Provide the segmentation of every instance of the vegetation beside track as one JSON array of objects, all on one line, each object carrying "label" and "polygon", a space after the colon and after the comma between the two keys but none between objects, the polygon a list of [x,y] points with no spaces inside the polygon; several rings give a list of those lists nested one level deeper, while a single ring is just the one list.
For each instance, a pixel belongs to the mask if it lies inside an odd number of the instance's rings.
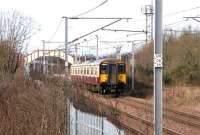
[{"label": "vegetation beside track", "polygon": [[[200,54],[200,45],[199,47],[200,41],[200,35],[198,31],[196,32],[190,32],[190,29],[187,29],[188,32],[184,32],[180,34],[179,33],[179,36],[170,35],[166,35],[165,33],[165,37],[163,49],[164,67],[163,78],[164,84],[169,86],[184,85],[195,86],[193,85],[199,86],[200,82],[200,58],[199,60]],[[136,78],[141,81],[148,85],[152,85],[153,83],[153,46],[151,43],[138,53],[136,55]]]},{"label": "vegetation beside track", "polygon": [[39,81],[27,80],[22,80],[18,78],[13,79],[15,80],[8,80],[0,83],[0,91],[1,89],[0,98],[0,133],[6,135],[13,134],[28,135],[26,134],[33,135],[47,135],[51,134],[58,135],[65,135],[67,131],[67,121],[66,117],[67,113],[67,107],[61,84],[63,84],[59,82],[54,80],[46,80],[45,83]]}]

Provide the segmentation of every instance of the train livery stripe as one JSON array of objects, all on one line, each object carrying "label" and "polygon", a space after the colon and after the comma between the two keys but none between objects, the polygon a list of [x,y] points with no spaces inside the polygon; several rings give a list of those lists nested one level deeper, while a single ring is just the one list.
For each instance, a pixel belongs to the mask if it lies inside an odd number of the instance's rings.
[{"label": "train livery stripe", "polygon": [[74,81],[86,83],[88,84],[99,85],[99,78],[97,77],[85,76],[73,75],[71,76],[72,80],[76,80]]}]

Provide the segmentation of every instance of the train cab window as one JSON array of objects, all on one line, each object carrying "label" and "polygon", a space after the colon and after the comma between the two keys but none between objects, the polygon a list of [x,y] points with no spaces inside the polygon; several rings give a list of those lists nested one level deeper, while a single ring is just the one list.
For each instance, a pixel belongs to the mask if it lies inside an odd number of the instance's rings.
[{"label": "train cab window", "polygon": [[124,63],[120,63],[119,65],[118,63],[118,73],[125,73],[126,69],[125,64]]},{"label": "train cab window", "polygon": [[101,64],[100,67],[100,73],[103,74],[107,74],[108,72],[108,64]]}]

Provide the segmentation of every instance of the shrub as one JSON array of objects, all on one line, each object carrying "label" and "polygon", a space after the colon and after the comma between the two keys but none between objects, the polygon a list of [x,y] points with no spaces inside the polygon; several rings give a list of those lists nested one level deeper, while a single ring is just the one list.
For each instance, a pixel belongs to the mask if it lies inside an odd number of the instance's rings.
[{"label": "shrub", "polygon": [[64,95],[62,89],[62,85],[58,86],[55,82],[55,84],[51,81],[48,83],[41,85],[38,81],[36,82],[31,80],[29,81],[25,81],[17,79],[9,82],[3,82],[7,83],[4,91],[0,93],[0,133],[6,135],[12,134],[21,135],[47,135],[51,134],[58,135],[62,135],[66,134],[67,127],[66,120],[66,103]]},{"label": "shrub", "polygon": [[[185,84],[199,85],[200,83],[200,51],[200,38],[196,33],[184,32],[177,37],[173,37],[173,35],[172,35],[165,39],[163,47],[163,59],[164,59],[163,63],[164,67],[163,74],[163,80],[164,84],[168,85]],[[136,67],[136,76],[139,81],[143,81],[150,86],[153,79],[153,45],[147,45],[144,49],[137,54],[136,59],[137,66]]]},{"label": "shrub", "polygon": [[165,73],[164,71],[163,78],[164,84],[169,85],[173,85],[174,84],[174,80],[172,74],[166,71]]}]

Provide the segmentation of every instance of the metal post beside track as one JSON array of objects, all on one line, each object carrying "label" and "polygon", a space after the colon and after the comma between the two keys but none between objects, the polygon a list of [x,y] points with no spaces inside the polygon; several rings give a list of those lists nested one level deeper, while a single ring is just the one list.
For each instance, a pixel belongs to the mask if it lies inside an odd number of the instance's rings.
[{"label": "metal post beside track", "polygon": [[134,68],[134,61],[135,63],[134,56],[134,41],[132,41],[132,90],[136,89],[135,88],[134,85],[134,81],[135,77],[134,79],[135,74],[134,71],[135,73]]},{"label": "metal post beside track", "polygon": [[162,0],[156,0],[155,3],[155,34],[154,51],[154,124],[155,122],[154,129],[154,135],[162,135],[162,65],[162,51],[163,47],[162,32]]},{"label": "metal post beside track", "polygon": [[43,74],[45,74],[45,42],[46,41],[42,40],[43,44]]},{"label": "metal post beside track", "polygon": [[66,72],[65,72],[67,77],[68,73],[68,17],[63,17],[65,20],[65,66]]}]

